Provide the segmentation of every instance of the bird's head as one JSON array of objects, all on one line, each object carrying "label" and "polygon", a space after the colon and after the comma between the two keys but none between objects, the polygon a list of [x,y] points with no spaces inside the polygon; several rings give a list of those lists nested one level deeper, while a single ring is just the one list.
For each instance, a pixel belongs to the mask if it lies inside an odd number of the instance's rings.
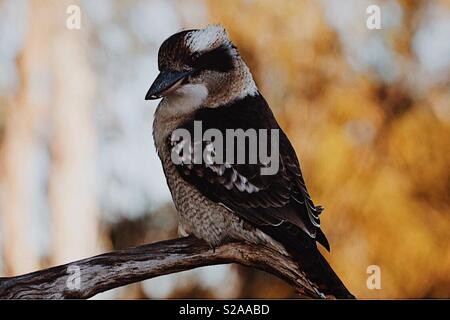
[{"label": "bird's head", "polygon": [[249,94],[255,94],[257,90],[250,72],[240,56],[237,49],[230,40],[224,28],[220,25],[211,25],[203,29],[187,30],[174,34],[164,41],[159,50],[158,57],[158,67],[160,72],[148,91],[145,100],[157,99],[163,97],[169,99],[185,99],[191,101],[196,101],[197,106],[212,107],[226,103],[241,96],[243,97]]}]

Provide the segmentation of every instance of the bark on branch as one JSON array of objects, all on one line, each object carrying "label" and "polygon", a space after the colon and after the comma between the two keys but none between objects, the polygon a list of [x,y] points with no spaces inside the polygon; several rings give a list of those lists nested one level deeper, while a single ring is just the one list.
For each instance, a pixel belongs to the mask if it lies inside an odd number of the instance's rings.
[{"label": "bark on branch", "polygon": [[294,287],[301,297],[308,298],[321,298],[314,288],[302,274],[295,263],[289,258],[269,248],[241,243],[230,243],[217,248],[213,251],[206,243],[193,237],[187,237],[149,244],[133,248],[107,253],[59,266],[19,276],[7,278],[0,278],[0,299],[12,298],[17,299],[51,299],[88,298],[107,290],[143,280],[182,271],[204,266],[231,263],[236,263],[266,271],[284,280]]}]

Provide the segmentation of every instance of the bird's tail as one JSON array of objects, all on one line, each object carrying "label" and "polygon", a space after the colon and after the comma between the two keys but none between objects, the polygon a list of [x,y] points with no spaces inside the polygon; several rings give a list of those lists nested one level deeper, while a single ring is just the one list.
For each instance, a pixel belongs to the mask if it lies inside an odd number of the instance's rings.
[{"label": "bird's tail", "polygon": [[305,233],[295,228],[287,227],[282,233],[275,231],[271,227],[264,230],[267,234],[277,239],[285,248],[299,266],[299,268],[305,275],[308,280],[313,286],[318,288],[318,291],[326,297],[333,297],[337,299],[355,299],[336,274],[321,253],[317,247],[316,240],[311,238]]},{"label": "bird's tail", "polygon": [[302,242],[292,242],[287,246],[285,245],[286,249],[291,255],[312,284],[318,287],[319,291],[326,296],[331,296],[338,299],[355,299],[355,296],[353,296],[333,270],[327,261],[320,252],[314,242],[307,246],[305,246],[303,240]]}]

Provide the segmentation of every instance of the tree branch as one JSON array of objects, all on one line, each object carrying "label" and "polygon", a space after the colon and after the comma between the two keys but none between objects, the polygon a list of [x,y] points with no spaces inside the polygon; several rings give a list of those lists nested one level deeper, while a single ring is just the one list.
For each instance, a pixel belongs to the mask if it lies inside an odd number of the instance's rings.
[{"label": "tree branch", "polygon": [[236,263],[266,271],[284,280],[294,287],[301,297],[308,298],[323,298],[299,270],[297,265],[288,257],[269,248],[242,243],[232,243],[221,246],[213,250],[204,242],[193,237],[187,237],[149,244],[133,248],[107,253],[59,266],[19,276],[7,278],[0,278],[0,298],[5,299],[11,298],[18,299],[49,299],[88,298],[107,290],[151,278],[204,266],[231,263]]}]

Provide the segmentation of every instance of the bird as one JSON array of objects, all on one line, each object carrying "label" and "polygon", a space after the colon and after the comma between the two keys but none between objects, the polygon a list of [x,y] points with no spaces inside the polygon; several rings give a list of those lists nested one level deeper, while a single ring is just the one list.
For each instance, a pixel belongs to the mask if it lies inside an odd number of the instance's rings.
[{"label": "bird", "polygon": [[[354,298],[319,251],[317,243],[329,251],[330,245],[320,226],[320,215],[323,208],[314,204],[306,186],[295,150],[277,121],[268,104],[257,87],[249,68],[221,24],[213,24],[201,29],[183,30],[168,37],[161,45],[158,52],[158,68],[160,72],[145,96],[146,100],[161,99],[154,114],[153,135],[155,145],[178,214],[179,230],[182,235],[192,235],[205,241],[213,248],[230,241],[240,241],[267,246],[293,258],[314,285],[321,297]],[[262,161],[240,163],[235,161],[216,163],[209,161],[173,161],[173,148],[180,147],[181,141],[173,138],[173,133],[178,130],[184,130],[194,135],[195,123],[201,122],[203,132],[212,128],[225,135],[226,130],[277,130],[278,134],[278,168],[275,174],[262,174],[262,168],[266,168],[268,164]],[[189,148],[183,148],[183,159],[193,159],[195,146],[189,141]],[[202,141],[198,147],[202,150],[211,145],[212,141]],[[272,140],[259,138],[258,142],[265,141],[269,148]]]}]

